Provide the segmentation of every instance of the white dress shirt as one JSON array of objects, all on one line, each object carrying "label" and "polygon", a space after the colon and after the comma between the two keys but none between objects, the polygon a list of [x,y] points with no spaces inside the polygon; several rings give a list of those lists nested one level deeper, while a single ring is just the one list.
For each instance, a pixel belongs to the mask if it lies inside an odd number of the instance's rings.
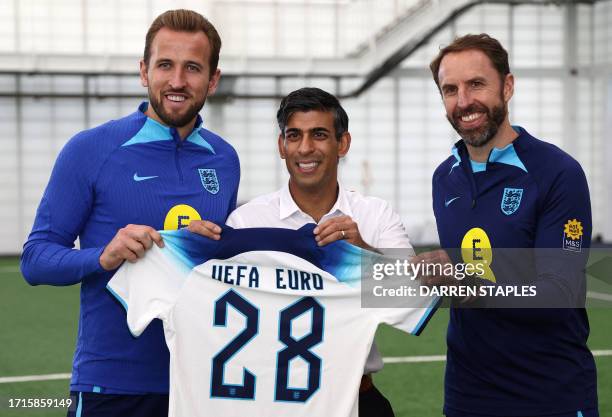
[{"label": "white dress shirt", "polygon": [[[357,224],[362,238],[367,244],[375,248],[408,248],[413,250],[400,217],[391,207],[389,203],[377,197],[364,196],[354,191],[345,190],[340,184],[337,200],[329,212],[322,217],[319,224],[333,217],[344,215],[351,217]],[[275,192],[258,197],[239,207],[231,213],[225,224],[235,228],[262,227],[273,227],[293,229],[298,229],[308,223],[317,223],[312,217],[301,210],[292,197],[287,183],[283,188]],[[376,372],[383,368],[383,361],[374,343],[365,365],[364,374]]]}]

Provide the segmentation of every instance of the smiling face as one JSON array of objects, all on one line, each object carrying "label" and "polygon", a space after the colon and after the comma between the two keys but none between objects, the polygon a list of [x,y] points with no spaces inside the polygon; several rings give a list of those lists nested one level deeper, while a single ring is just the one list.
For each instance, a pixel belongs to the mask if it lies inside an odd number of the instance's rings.
[{"label": "smiling face", "polygon": [[295,112],[289,118],[285,128],[284,134],[279,135],[278,142],[279,151],[281,158],[285,159],[287,168],[290,175],[290,188],[302,191],[317,191],[335,188],[337,183],[338,159],[346,155],[350,146],[350,135],[347,131],[337,140],[334,125],[334,114],[329,111],[319,111],[313,110],[305,112]]},{"label": "smiling face", "polygon": [[441,61],[438,74],[440,88],[448,120],[465,142],[474,147],[481,147],[495,139],[501,125],[508,122],[507,117],[507,104],[513,93],[513,76],[509,73],[503,81],[486,54],[479,50],[474,49],[458,52],[447,53]]},{"label": "smiling face", "polygon": [[146,112],[148,116],[161,123],[178,128],[186,128],[191,129],[197,115],[204,105],[207,95],[215,92],[221,72],[217,69],[211,76],[209,66],[209,59],[211,51],[209,40],[203,32],[178,32],[163,27],[156,35],[151,45],[151,54],[148,64],[141,60],[140,67],[140,73],[142,85],[148,88],[149,99],[151,104]]}]

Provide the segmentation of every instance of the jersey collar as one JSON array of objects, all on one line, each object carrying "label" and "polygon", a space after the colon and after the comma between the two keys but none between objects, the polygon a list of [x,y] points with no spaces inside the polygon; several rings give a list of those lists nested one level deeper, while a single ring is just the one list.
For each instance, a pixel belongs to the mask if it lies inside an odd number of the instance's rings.
[{"label": "jersey collar", "polygon": [[[140,115],[146,119],[140,130],[121,146],[128,146],[136,144],[147,143],[152,142],[174,140],[173,133],[176,129],[166,126],[147,116],[145,113],[148,107],[149,103],[145,101],[141,103],[138,109]],[[212,145],[203,138],[201,134],[203,120],[198,113],[193,131],[184,141],[189,142],[208,150],[212,155],[216,153]]]},{"label": "jersey collar", "polygon": [[[489,154],[487,162],[481,163],[470,160],[472,171],[474,173],[486,171],[488,164],[493,163],[499,163],[517,167],[525,172],[528,172],[524,164],[519,157],[516,151],[515,145],[519,143],[519,141],[526,140],[523,138],[529,135],[525,129],[519,126],[513,126],[513,128],[519,135],[514,141],[502,148],[493,148]],[[463,140],[459,140],[453,147],[451,151],[456,161],[451,167],[451,171],[461,163],[462,159],[462,155],[466,159],[470,158],[466,146]]]},{"label": "jersey collar", "polygon": [[[308,214],[304,213],[294,201],[289,189],[289,183],[287,182],[280,191],[280,195],[279,214],[280,220],[284,220],[294,215],[298,214],[302,216],[305,216],[314,221]],[[342,184],[338,183],[339,190],[338,197],[336,201],[328,213],[323,216],[321,220],[325,220],[330,217],[338,215],[345,215],[353,217],[353,215],[347,193]]]}]

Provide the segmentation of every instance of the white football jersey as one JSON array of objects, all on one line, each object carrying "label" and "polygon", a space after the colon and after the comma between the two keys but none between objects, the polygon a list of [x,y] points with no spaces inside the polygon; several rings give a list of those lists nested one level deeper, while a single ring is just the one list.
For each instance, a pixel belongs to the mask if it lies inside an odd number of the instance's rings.
[{"label": "white football jersey", "polygon": [[162,231],[165,246],[162,250],[155,246],[135,264],[125,262],[108,284],[108,288],[127,310],[127,323],[134,336],[140,335],[154,318],[163,320],[166,341],[170,352],[170,397],[169,416],[191,417],[204,416],[270,417],[357,416],[358,391],[364,365],[378,325],[385,323],[414,334],[419,333],[437,306],[438,298],[428,297],[410,301],[419,308],[361,308],[361,257],[367,252],[341,240],[321,248],[317,246],[312,233],[314,225],[307,225],[298,230],[253,228],[236,230],[226,227],[219,242],[185,231]]}]

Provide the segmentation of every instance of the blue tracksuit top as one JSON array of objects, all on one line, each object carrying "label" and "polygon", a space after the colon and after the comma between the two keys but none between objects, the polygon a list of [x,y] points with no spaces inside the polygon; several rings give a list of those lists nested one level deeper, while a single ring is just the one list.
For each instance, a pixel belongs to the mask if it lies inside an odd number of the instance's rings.
[{"label": "blue tracksuit top", "polygon": [[[433,177],[433,205],[441,246],[448,249],[467,248],[480,250],[479,245],[490,245],[492,256],[491,269],[495,272],[496,248],[552,248],[564,256],[557,259],[544,259],[543,251],[532,251],[536,278],[531,281],[538,294],[561,300],[576,300],[585,297],[583,270],[591,238],[591,208],[586,178],[578,162],[554,145],[536,139],[521,127],[513,127],[519,135],[513,142],[502,149],[493,149],[486,163],[471,162],[464,141],[456,142],[452,155],[437,168]],[[451,415],[522,416],[591,415],[597,409],[597,386],[594,360],[586,344],[589,333],[588,317],[584,308],[559,308],[469,309],[451,308],[447,335],[447,361],[445,381],[445,412]],[[520,281],[525,278],[520,273],[526,261],[522,259],[511,259],[504,264],[506,274]]]},{"label": "blue tracksuit top", "polygon": [[[137,111],[125,117],[82,132],[71,138],[59,154],[37,212],[32,230],[24,247],[21,262],[22,273],[30,284],[68,285],[80,283],[81,289],[78,334],[72,373],[71,390],[113,393],[167,393],[169,388],[169,356],[160,322],[153,323],[140,338],[133,338],[125,324],[125,312],[105,288],[114,271],[105,272],[99,264],[99,256],[121,227],[131,224],[148,225],[158,230],[183,228],[192,219],[203,219],[222,224],[236,205],[240,172],[238,156],[232,146],[218,136],[202,127],[199,115],[193,132],[182,141],[175,129],[163,125],[144,115],[148,104],[144,101]],[[80,249],[72,249],[78,236]]]}]

